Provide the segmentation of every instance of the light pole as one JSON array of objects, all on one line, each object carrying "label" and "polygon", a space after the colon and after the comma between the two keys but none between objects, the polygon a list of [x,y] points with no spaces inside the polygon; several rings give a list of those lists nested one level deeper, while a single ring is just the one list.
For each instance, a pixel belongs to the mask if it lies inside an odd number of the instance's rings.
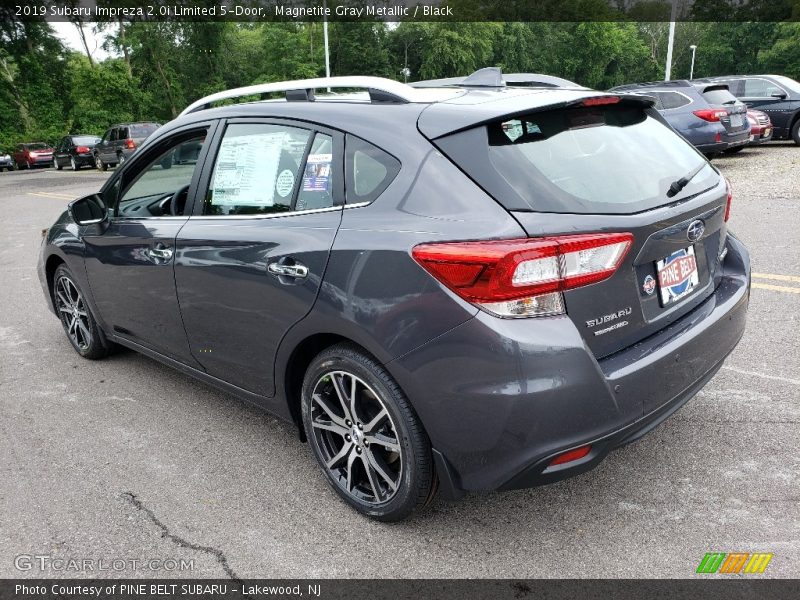
[{"label": "light pole", "polygon": [[691,64],[690,69],[690,80],[693,79],[693,72],[694,68],[697,45],[690,45],[690,48],[692,52]]},{"label": "light pole", "polygon": [[668,36],[668,41],[666,61],[664,81],[669,81],[671,78],[672,61],[676,22],[677,6],[677,0],[671,0],[671,12]]}]

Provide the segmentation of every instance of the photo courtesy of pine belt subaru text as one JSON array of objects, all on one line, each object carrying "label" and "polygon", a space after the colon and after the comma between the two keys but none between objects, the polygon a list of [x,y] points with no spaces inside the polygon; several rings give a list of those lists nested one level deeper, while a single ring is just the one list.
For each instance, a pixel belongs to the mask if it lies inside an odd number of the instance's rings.
[{"label": "photo courtesy of pine belt subaru text", "polygon": [[[487,68],[451,84],[413,86],[375,77],[342,77],[263,84],[214,94],[191,104],[178,118],[155,131],[96,193],[73,201],[43,239],[38,268],[45,296],[76,352],[96,360],[124,345],[267,410],[295,425],[332,489],[356,511],[382,521],[401,520],[439,495],[450,500],[474,491],[519,489],[552,482],[593,469],[612,450],[645,435],[691,399],[718,371],[744,333],[750,286],[749,255],[728,227],[733,192],[723,175],[665,122],[648,96],[601,92],[518,73],[510,86],[498,69]],[[218,101],[256,95],[265,100],[214,107]]]}]

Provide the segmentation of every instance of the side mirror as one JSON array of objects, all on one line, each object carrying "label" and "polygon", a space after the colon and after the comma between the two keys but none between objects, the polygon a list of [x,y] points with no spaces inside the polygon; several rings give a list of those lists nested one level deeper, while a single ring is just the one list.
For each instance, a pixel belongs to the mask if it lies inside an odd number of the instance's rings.
[{"label": "side mirror", "polygon": [[787,98],[787,94],[783,92],[776,92],[769,95],[771,96],[769,97],[781,99],[782,100]]},{"label": "side mirror", "polygon": [[77,224],[82,226],[102,223],[108,219],[108,211],[99,194],[94,194],[75,200],[68,205],[68,210],[71,217]]}]

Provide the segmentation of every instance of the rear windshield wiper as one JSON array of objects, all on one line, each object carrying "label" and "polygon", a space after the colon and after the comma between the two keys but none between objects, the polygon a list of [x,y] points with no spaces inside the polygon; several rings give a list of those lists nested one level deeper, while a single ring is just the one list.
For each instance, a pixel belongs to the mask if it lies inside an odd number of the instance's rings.
[{"label": "rear windshield wiper", "polygon": [[681,192],[688,184],[701,170],[707,166],[707,162],[702,162],[699,166],[691,171],[683,177],[671,183],[666,195],[671,198]]}]

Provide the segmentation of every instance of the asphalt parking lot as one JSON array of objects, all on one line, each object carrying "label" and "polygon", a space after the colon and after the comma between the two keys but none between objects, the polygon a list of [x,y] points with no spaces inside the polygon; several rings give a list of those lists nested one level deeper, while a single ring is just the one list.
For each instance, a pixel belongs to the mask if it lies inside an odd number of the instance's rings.
[{"label": "asphalt parking lot", "polygon": [[[383,578],[388,577],[691,577],[706,552],[774,552],[764,577],[800,577],[800,198],[800,148],[789,143],[774,143],[713,161],[734,184],[731,228],[750,248],[755,273],[747,333],[725,367],[699,395],[658,429],[631,445],[616,451],[595,471],[551,486],[501,494],[471,496],[456,504],[440,501],[409,522],[391,525],[372,522],[351,511],[331,491],[292,428],[251,407],[131,351],[97,362],[83,360],[73,351],[58,322],[46,308],[35,270],[40,236],[72,198],[97,190],[109,174],[47,170],[0,173],[2,306],[0,330],[0,577],[74,576],[331,577]],[[18,555],[100,560],[193,559],[194,571],[113,570],[102,573],[15,568]]]}]

